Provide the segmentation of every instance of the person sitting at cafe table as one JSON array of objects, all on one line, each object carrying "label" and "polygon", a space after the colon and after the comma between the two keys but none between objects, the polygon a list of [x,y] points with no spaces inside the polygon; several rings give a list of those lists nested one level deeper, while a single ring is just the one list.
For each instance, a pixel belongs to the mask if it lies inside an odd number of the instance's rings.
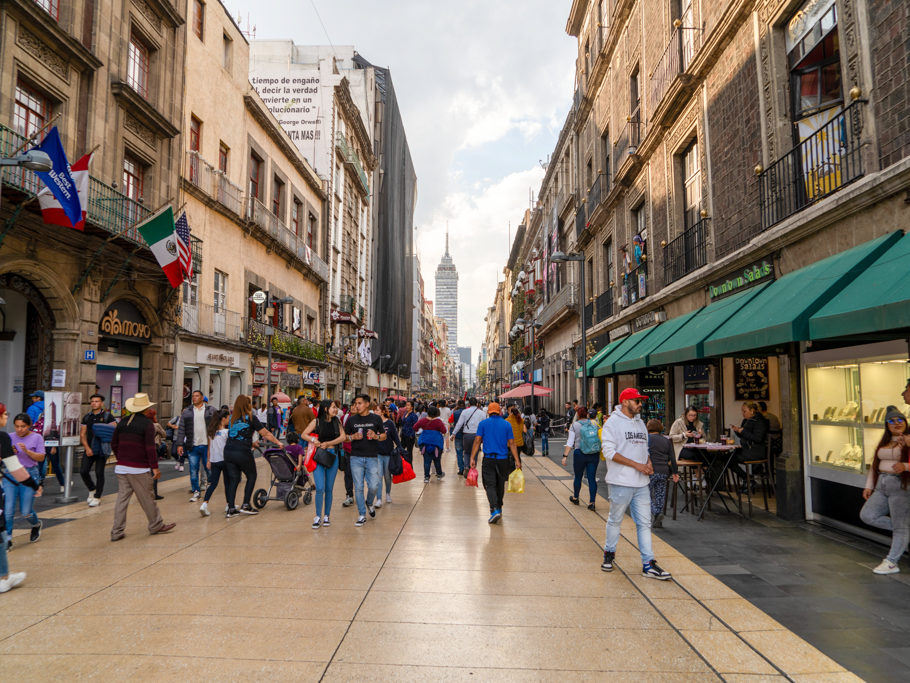
[{"label": "person sitting at cafe table", "polygon": [[681,416],[674,421],[669,433],[669,438],[673,445],[676,459],[695,460],[701,460],[701,455],[696,449],[686,448],[686,444],[694,444],[703,442],[705,438],[704,425],[698,418],[698,410],[690,405]]},{"label": "person sitting at cafe table", "polygon": [[761,413],[758,404],[753,402],[746,402],[741,405],[743,419],[740,426],[730,425],[731,429],[740,437],[740,447],[736,452],[737,466],[741,480],[745,479],[746,469],[742,463],[747,461],[762,460],[766,459],[767,455],[768,423]]}]

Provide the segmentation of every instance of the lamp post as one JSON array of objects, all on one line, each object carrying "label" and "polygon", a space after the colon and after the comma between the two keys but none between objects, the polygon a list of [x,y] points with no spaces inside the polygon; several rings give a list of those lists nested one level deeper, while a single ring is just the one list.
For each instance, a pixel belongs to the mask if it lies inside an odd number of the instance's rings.
[{"label": "lamp post", "polygon": [[346,386],[348,381],[345,366],[345,360],[346,352],[345,341],[358,339],[356,334],[342,336],[342,364],[341,368],[342,372],[342,403],[351,403],[345,398],[346,390]]},{"label": "lamp post", "polygon": [[551,260],[555,262],[565,262],[574,261],[579,262],[579,280],[581,303],[581,309],[580,313],[582,337],[582,370],[583,374],[582,397],[585,405],[587,405],[588,374],[587,367],[587,352],[585,310],[586,303],[585,288],[585,276],[582,265],[585,259],[584,253],[568,253],[557,251],[552,254]]}]

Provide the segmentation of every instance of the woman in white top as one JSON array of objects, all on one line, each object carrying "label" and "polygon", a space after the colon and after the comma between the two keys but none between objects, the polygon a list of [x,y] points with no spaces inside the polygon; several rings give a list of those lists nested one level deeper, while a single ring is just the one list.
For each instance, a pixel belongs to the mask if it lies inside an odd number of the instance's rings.
[{"label": "woman in white top", "polygon": [[208,446],[206,467],[210,472],[209,482],[204,495],[204,499],[199,513],[203,516],[209,516],[208,502],[218,485],[224,466],[224,449],[228,434],[229,413],[225,411],[220,411],[211,417],[207,425]]},{"label": "woman in white top", "polygon": [[594,511],[598,487],[597,488],[596,473],[600,458],[600,448],[588,453],[583,452],[581,448],[582,436],[581,431],[590,424],[596,433],[597,423],[589,419],[587,409],[581,405],[576,412],[577,419],[570,426],[562,460],[563,467],[565,466],[570,452],[574,451],[573,463],[574,475],[574,494],[568,498],[573,504],[578,505],[583,475],[587,476],[589,488],[589,501],[588,509]]},{"label": "woman in white top", "polygon": [[891,546],[888,556],[872,571],[877,574],[893,574],[899,572],[898,562],[910,542],[910,492],[907,487],[910,482],[910,437],[907,433],[907,420],[896,407],[888,406],[885,418],[885,432],[876,449],[863,494],[866,502],[860,512],[860,518],[865,524],[893,532]]},{"label": "woman in white top", "polygon": [[[681,456],[681,452],[687,443],[698,443],[704,440],[705,436],[703,424],[698,418],[698,412],[696,408],[692,407],[688,407],[684,413],[672,424],[669,434],[669,438],[673,444],[676,458],[679,460]],[[698,454],[690,451],[690,455],[698,459]]]}]

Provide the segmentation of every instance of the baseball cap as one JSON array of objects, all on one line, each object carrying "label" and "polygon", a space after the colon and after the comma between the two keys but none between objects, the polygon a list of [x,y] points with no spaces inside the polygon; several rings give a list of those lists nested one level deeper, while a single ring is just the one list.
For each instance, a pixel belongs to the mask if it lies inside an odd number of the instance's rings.
[{"label": "baseball cap", "polygon": [[627,388],[620,393],[619,398],[620,403],[625,400],[629,400],[638,399],[647,400],[648,397],[642,394],[635,388]]},{"label": "baseball cap", "polygon": [[44,392],[40,390],[38,390],[29,395],[29,397],[37,397],[43,399],[45,396]]},{"label": "baseball cap", "polygon": [[501,414],[501,405],[497,402],[491,402],[487,407],[487,412],[490,413]]}]

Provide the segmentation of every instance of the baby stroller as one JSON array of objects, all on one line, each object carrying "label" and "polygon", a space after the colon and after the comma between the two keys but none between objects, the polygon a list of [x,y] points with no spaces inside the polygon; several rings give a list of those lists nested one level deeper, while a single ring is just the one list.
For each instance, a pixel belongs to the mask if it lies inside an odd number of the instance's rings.
[{"label": "baby stroller", "polygon": [[[269,500],[283,501],[288,510],[297,509],[301,496],[305,505],[309,505],[312,500],[312,486],[305,468],[295,472],[296,461],[282,449],[273,448],[265,451],[262,456],[268,463],[272,474],[269,489],[259,489],[254,492],[253,503],[258,510],[264,508]],[[275,496],[270,495],[275,489]]]}]

